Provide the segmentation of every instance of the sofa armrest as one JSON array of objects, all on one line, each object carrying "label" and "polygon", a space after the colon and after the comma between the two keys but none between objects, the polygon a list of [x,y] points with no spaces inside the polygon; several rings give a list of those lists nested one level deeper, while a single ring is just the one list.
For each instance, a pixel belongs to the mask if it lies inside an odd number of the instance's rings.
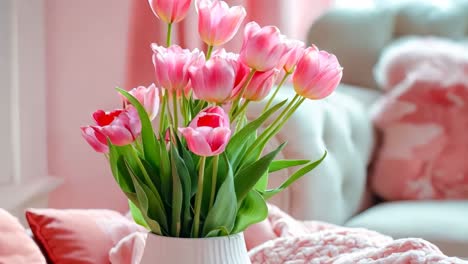
[{"label": "sofa armrest", "polygon": [[[374,141],[372,126],[365,107],[350,96],[336,91],[331,97],[321,101],[306,100],[272,142],[272,144],[288,141],[287,145],[281,154],[283,158],[317,160],[323,155],[324,151],[328,150],[328,156],[317,168],[294,184],[287,190],[273,198],[272,202],[298,219],[311,220],[320,220],[338,224],[342,224],[358,211],[365,197],[367,168],[370,159]],[[271,175],[269,184],[277,186],[295,170],[291,169],[279,175]],[[285,87],[276,100],[278,102],[285,98],[292,98],[294,94],[291,88]],[[256,117],[263,108],[263,104],[254,104],[249,113],[249,117]]]}]

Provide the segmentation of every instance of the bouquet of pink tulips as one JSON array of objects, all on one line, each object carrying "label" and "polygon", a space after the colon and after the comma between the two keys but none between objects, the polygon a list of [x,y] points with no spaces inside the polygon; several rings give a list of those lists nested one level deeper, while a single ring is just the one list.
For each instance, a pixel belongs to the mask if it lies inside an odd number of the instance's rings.
[{"label": "bouquet of pink tulips", "polygon": [[[306,99],[321,99],[331,94],[341,80],[342,70],[335,56],[314,47],[306,48],[303,42],[288,39],[274,26],[261,27],[253,21],[245,26],[243,43],[240,54],[230,53],[218,47],[232,39],[240,27],[246,15],[245,9],[241,6],[229,7],[225,2],[216,0],[200,0],[196,3],[199,20],[198,29],[201,38],[207,45],[206,54],[198,50],[188,50],[171,44],[171,29],[173,24],[182,20],[189,10],[192,0],[150,0],[149,4],[156,16],[168,24],[167,47],[152,44],[155,72],[155,84],[130,90],[117,89],[123,99],[123,108],[107,112],[98,109],[93,115],[96,125],[81,128],[83,137],[97,152],[104,153],[108,160],[115,179],[129,200],[131,211],[135,220],[156,234],[175,237],[201,237],[224,236],[241,232],[251,225],[265,219],[268,215],[266,200],[284,189],[317,166],[326,157],[326,152],[319,161],[299,160],[275,160],[275,156],[283,149],[284,143],[270,153],[264,153],[265,146]],[[269,173],[296,166],[300,168],[282,184],[273,190],[267,187]],[[275,103],[274,99],[279,89],[291,75],[296,93],[295,97]],[[263,113],[254,120],[248,120],[246,114],[249,104],[256,103],[265,100]],[[282,76],[278,86],[271,92],[278,76]],[[269,126],[264,124],[270,119]]]}]

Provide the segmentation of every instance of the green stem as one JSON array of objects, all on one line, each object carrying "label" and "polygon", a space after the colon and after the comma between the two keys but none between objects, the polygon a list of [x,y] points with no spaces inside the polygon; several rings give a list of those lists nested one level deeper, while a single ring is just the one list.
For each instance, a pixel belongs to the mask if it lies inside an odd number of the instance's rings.
[{"label": "green stem", "polygon": [[239,93],[233,103],[232,106],[230,114],[231,118],[231,120],[235,113],[233,112],[239,107],[239,103],[246,89],[250,83],[256,71],[255,69],[251,69],[247,79],[243,85],[240,92]]},{"label": "green stem", "polygon": [[162,134],[164,137],[165,129],[164,125],[165,119],[165,114],[167,102],[167,96],[168,96],[167,92],[162,95],[162,102],[161,109],[159,126],[160,134]]},{"label": "green stem", "polygon": [[261,134],[257,139],[248,149],[246,153],[243,157],[240,163],[241,165],[245,159],[251,155],[252,151],[256,149],[260,144],[266,140],[268,140],[272,136],[275,129],[282,119],[289,113],[292,108],[297,109],[295,105],[300,96],[296,94],[295,96],[282,112],[268,128],[263,132]]},{"label": "green stem", "polygon": [[243,114],[244,114],[245,111],[250,102],[250,100],[245,100],[245,102],[244,102],[239,110],[240,111],[237,111],[235,115],[232,117],[231,122],[234,122],[237,118]]},{"label": "green stem", "polygon": [[174,121],[173,125],[174,129],[178,129],[177,128],[179,124],[178,119],[178,109],[177,98],[177,94],[176,90],[173,94],[173,99],[172,97],[173,105],[173,113],[174,117],[173,121]]},{"label": "green stem", "polygon": [[168,48],[171,44],[171,39],[172,27],[172,23],[168,23],[167,32],[166,41],[166,45]]},{"label": "green stem", "polygon": [[245,115],[243,117],[242,114],[240,118],[237,122],[235,128],[235,132],[238,133],[236,132],[240,131],[240,129],[244,127],[247,122]]},{"label": "green stem", "polygon": [[206,157],[202,156],[200,159],[199,173],[198,178],[198,190],[196,194],[195,201],[195,209],[194,207],[195,212],[193,225],[194,234],[193,238],[197,238],[199,237],[200,217],[201,209],[201,205],[203,194],[203,184],[204,172]]},{"label": "green stem", "polygon": [[213,161],[212,180],[212,185],[210,197],[209,209],[211,209],[214,203],[215,196],[216,192],[217,176],[218,172],[219,156],[220,155],[217,155],[213,157]]},{"label": "green stem", "polygon": [[208,60],[212,57],[211,56],[214,46],[209,45],[207,49],[206,60]]},{"label": "green stem", "polygon": [[184,122],[183,125],[184,126],[188,123],[189,119],[188,118],[188,98],[187,98],[184,96],[186,95],[182,96],[182,99],[181,112],[183,115]]},{"label": "green stem", "polygon": [[133,148],[131,149],[129,149],[128,152],[130,152],[135,160],[135,161],[143,174],[144,177],[147,183],[147,184],[154,193],[158,193],[157,192],[156,188],[152,182],[152,181],[143,164]]},{"label": "green stem", "polygon": [[290,118],[294,113],[300,106],[305,100],[306,98],[303,97],[290,109],[284,118],[280,122],[275,125],[274,123],[272,126],[272,130],[271,128],[267,137],[266,137],[267,139],[270,138],[280,130]]},{"label": "green stem", "polygon": [[283,85],[287,79],[289,77],[290,73],[286,73],[282,80],[281,81],[272,95],[266,105],[263,111],[263,112],[267,111],[273,102],[276,96],[280,89]]}]

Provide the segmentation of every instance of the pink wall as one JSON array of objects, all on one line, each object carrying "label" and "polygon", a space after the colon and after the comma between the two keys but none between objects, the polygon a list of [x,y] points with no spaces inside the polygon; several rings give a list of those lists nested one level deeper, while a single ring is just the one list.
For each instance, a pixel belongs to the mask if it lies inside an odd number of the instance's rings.
[{"label": "pink wall", "polygon": [[108,208],[123,210],[126,206],[126,202],[110,173],[104,157],[92,151],[81,137],[79,127],[91,122],[91,113],[99,107],[110,109],[117,107],[119,102],[113,87],[123,85],[125,74],[124,68],[127,39],[129,0],[82,0],[78,1],[46,0],[47,58],[48,144],[49,174],[65,179],[63,185],[50,195],[50,206],[60,208],[81,208],[85,207]]},{"label": "pink wall", "polygon": [[[79,127],[91,123],[91,113],[100,107],[107,110],[118,107],[119,101],[113,88],[117,86],[144,84],[152,82],[151,52],[148,44],[161,37],[160,27],[143,0],[82,0],[78,1],[46,0],[47,80],[48,124],[48,157],[49,174],[63,178],[65,183],[50,195],[50,207],[61,208],[110,208],[122,211],[126,209],[126,200],[114,181],[104,157],[94,152],[81,137]],[[276,24],[289,36],[304,40],[309,24],[329,5],[331,0],[288,0],[288,9],[283,12],[279,6],[285,4],[287,0],[227,0],[232,5],[244,4],[247,8],[250,20],[253,18],[263,25]],[[190,33],[183,37],[187,43],[194,45],[193,29],[182,26],[176,31]],[[196,16],[192,10],[187,20],[187,24],[196,24]],[[240,32],[231,46],[239,46],[242,36]],[[127,43],[130,49],[137,52],[126,53]],[[128,43],[127,36],[133,40]]]}]

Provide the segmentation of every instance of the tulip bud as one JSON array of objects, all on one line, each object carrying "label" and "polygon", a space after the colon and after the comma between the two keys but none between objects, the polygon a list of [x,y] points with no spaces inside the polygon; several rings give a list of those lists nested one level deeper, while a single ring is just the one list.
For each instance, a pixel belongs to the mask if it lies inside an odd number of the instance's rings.
[{"label": "tulip bud", "polygon": [[304,97],[311,99],[321,99],[326,97],[334,91],[340,82],[342,77],[342,69],[335,55],[327,53],[326,51],[320,51],[315,47],[310,47],[306,49],[305,53],[298,63],[295,71],[293,75],[293,83],[296,93]]},{"label": "tulip bud", "polygon": [[184,19],[187,14],[191,4],[191,0],[150,0],[148,1],[153,12],[156,16],[166,23],[175,23],[179,22]]},{"label": "tulip bud", "polygon": [[305,51],[305,45],[302,41],[294,40],[287,40],[286,42],[289,50],[285,55],[283,69],[288,73],[292,73],[294,70],[294,68],[303,55]]},{"label": "tulip bud", "polygon": [[287,52],[289,51],[284,37],[280,33],[279,29],[273,26],[268,26],[261,28],[256,22],[250,22],[245,27],[243,43],[240,54],[240,59],[243,63],[257,71],[268,71],[278,66]]},{"label": "tulip bud", "polygon": [[229,7],[226,2],[217,0],[212,1],[210,0],[200,0],[197,5],[198,15],[198,29],[201,39],[210,46],[220,46],[231,40],[237,32],[246,16],[246,10],[241,6]]},{"label": "tulip bud", "polygon": [[[150,119],[150,120],[154,120],[158,114],[159,108],[160,99],[159,98],[159,92],[155,85],[152,84],[148,87],[140,86],[129,91],[130,94],[136,98],[145,109],[147,112]],[[124,101],[128,104],[130,103],[128,101],[125,97]]]},{"label": "tulip bud", "polygon": [[152,48],[154,52],[153,58],[153,62],[155,69],[155,82],[158,87],[166,89],[171,93],[177,92],[178,94],[187,93],[189,82],[189,67],[198,67],[204,63],[204,54],[197,49],[191,51],[187,49],[183,49],[176,45],[166,48],[152,43]]},{"label": "tulip bud", "polygon": [[253,101],[260,101],[267,97],[277,78],[280,70],[274,69],[271,70],[266,72],[256,72],[253,77],[251,81],[247,87],[243,95],[243,98]]},{"label": "tulip bud", "polygon": [[243,80],[248,73],[248,69],[234,58],[233,56],[228,53],[216,53],[210,60],[206,61],[205,65],[197,68],[192,67],[190,71],[190,78],[193,91],[196,97],[209,102],[218,103],[224,103],[233,97],[233,92],[237,90]]}]

